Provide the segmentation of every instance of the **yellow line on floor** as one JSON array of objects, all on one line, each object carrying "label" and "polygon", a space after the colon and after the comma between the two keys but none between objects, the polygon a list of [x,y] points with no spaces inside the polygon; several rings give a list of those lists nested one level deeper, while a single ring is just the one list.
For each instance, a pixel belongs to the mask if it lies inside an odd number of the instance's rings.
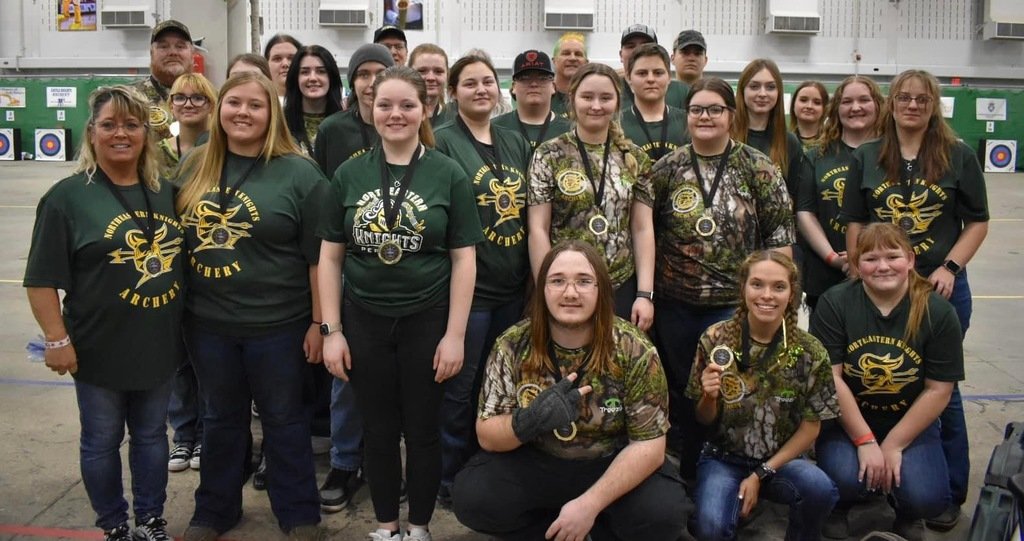
[{"label": "yellow line on floor", "polygon": [[0,279],[0,283],[5,284],[22,284],[22,280],[16,280]]},{"label": "yellow line on floor", "polygon": [[992,219],[989,221],[994,222],[1020,222],[1024,221],[1024,219],[1020,218],[999,218],[995,219]]},{"label": "yellow line on floor", "polygon": [[973,295],[972,298],[974,299],[989,300],[1019,300],[1024,299],[1024,296],[1016,295]]}]

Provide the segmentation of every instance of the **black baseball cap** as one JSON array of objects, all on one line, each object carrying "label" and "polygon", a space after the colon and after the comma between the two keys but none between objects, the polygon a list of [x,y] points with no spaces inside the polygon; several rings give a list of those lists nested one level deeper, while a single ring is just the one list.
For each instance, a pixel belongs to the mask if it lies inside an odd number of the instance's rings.
[{"label": "black baseball cap", "polygon": [[408,43],[405,32],[398,27],[393,25],[386,25],[375,30],[374,35],[373,42],[378,43],[382,39],[389,35],[393,35],[399,38],[403,42],[407,44]]},{"label": "black baseball cap", "polygon": [[673,51],[679,50],[694,45],[699,46],[702,50],[706,51],[707,49],[706,43],[703,35],[697,30],[690,29],[680,32],[674,42]]},{"label": "black baseball cap", "polygon": [[651,42],[657,43],[658,39],[654,29],[647,25],[641,24],[635,24],[628,27],[622,32],[622,36],[620,41],[620,45],[623,45],[630,39],[637,36],[642,36],[646,38]]},{"label": "black baseball cap", "polygon": [[524,72],[531,71],[538,71],[554,75],[550,58],[546,53],[536,50],[528,50],[516,56],[513,66],[513,80]]},{"label": "black baseball cap", "polygon": [[161,22],[154,27],[151,36],[151,43],[157,41],[161,35],[167,32],[175,32],[181,34],[185,39],[191,43],[193,41],[188,27],[179,21],[170,19]]}]

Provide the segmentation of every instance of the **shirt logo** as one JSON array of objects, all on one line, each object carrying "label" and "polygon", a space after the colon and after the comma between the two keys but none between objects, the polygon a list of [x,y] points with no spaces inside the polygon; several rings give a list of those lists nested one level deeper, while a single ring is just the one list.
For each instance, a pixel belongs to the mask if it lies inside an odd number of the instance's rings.
[{"label": "shirt logo", "polygon": [[599,407],[601,411],[606,414],[616,414],[623,411],[622,400],[616,397],[612,397],[605,400],[603,406]]},{"label": "shirt logo", "polygon": [[701,202],[701,196],[693,186],[682,186],[673,193],[671,197],[672,208],[675,213],[685,215],[689,214],[695,211]]},{"label": "shirt logo", "polygon": [[[380,188],[365,193],[356,204],[356,211],[353,219],[352,234],[355,244],[369,252],[376,253],[382,243],[397,243],[403,251],[419,252],[423,243],[423,232],[427,224],[417,216],[417,212],[424,212],[428,209],[421,196],[409,190],[397,213],[393,224],[387,224],[383,201],[380,195]],[[390,189],[392,199],[396,196],[399,188],[393,185]]]},{"label": "shirt logo", "polygon": [[912,227],[905,231],[909,234],[917,234],[927,232],[932,222],[942,214],[942,206],[940,202],[926,207],[924,204],[928,197],[928,191],[916,195],[912,195],[909,202],[905,202],[901,194],[891,194],[886,198],[885,207],[877,208],[876,212],[879,218],[900,225],[900,220],[912,219]]},{"label": "shirt logo", "polygon": [[846,365],[843,371],[850,376],[859,378],[865,390],[858,394],[865,395],[875,395],[879,394],[896,395],[907,385],[916,381],[919,369],[915,367],[904,370],[898,371],[904,363],[904,355],[893,358],[891,353],[881,356],[865,352],[860,358],[856,366]]},{"label": "shirt logo", "polygon": [[578,171],[573,169],[569,169],[559,173],[556,178],[558,189],[565,195],[571,197],[577,196],[583,193],[586,189],[587,180],[585,176]]},{"label": "shirt logo", "polygon": [[253,227],[251,223],[239,221],[231,221],[237,216],[244,205],[242,204],[227,209],[225,213],[220,213],[218,204],[212,201],[202,200],[195,206],[194,210],[182,219],[183,226],[194,227],[201,244],[192,250],[193,253],[214,249],[234,250],[239,239],[251,237],[247,230]]},{"label": "shirt logo", "polygon": [[125,233],[124,240],[128,247],[112,251],[107,254],[111,259],[110,264],[123,264],[132,263],[141,276],[135,286],[136,290],[148,281],[166,273],[171,272],[173,259],[181,252],[181,244],[183,239],[179,237],[163,243],[168,233],[167,224],[162,224],[155,233],[153,243],[149,244],[141,229],[131,229]]}]

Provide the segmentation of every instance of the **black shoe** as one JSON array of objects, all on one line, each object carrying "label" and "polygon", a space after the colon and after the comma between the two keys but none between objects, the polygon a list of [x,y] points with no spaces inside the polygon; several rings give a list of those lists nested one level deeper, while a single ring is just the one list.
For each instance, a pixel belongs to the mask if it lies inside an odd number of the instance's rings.
[{"label": "black shoe", "polygon": [[319,489],[319,495],[322,513],[336,513],[348,506],[356,489],[360,482],[356,472],[334,468],[332,467],[323,483]]},{"label": "black shoe", "polygon": [[265,456],[260,463],[252,478],[252,484],[254,489],[262,491],[262,490],[266,490],[266,470],[267,466]]},{"label": "black shoe", "polygon": [[960,506],[956,504],[952,504],[944,511],[939,515],[930,519],[926,519],[925,524],[929,529],[941,532],[946,532],[956,527],[962,515]]},{"label": "black shoe", "polygon": [[173,541],[166,531],[166,521],[160,517],[151,517],[143,521],[136,520],[136,527],[132,535],[136,541]]},{"label": "black shoe", "polygon": [[104,541],[133,541],[133,536],[130,528],[127,522],[104,532]]}]

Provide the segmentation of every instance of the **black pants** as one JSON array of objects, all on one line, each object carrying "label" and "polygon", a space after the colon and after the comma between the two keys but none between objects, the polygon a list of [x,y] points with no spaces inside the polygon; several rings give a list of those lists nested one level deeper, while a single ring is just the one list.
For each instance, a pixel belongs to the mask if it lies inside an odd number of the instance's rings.
[{"label": "black pants", "polygon": [[635,273],[614,291],[614,309],[617,316],[629,321],[631,320],[631,315],[632,307],[636,299],[636,295],[638,290],[637,283],[637,278]]},{"label": "black pants", "polygon": [[[453,492],[454,511],[459,521],[471,529],[506,540],[539,540],[557,517],[562,506],[587,490],[604,474],[613,457],[591,460],[569,460],[556,458],[528,446],[504,453],[480,452],[472,458],[456,477]],[[683,531],[685,491],[678,475],[667,461],[661,468],[639,485],[606,508],[598,517],[591,535],[594,540],[616,539],[621,540],[676,540]]]},{"label": "black pants", "polygon": [[443,389],[441,384],[434,382],[433,358],[438,344],[447,327],[448,306],[433,307],[408,316],[397,318],[377,315],[346,298],[344,302],[343,323],[352,358],[351,380],[363,422],[365,455],[364,466],[377,519],[381,524],[398,520],[401,476],[400,438],[404,435],[406,447],[406,474],[410,523],[424,525],[430,522],[441,477],[441,450],[438,415]]}]

